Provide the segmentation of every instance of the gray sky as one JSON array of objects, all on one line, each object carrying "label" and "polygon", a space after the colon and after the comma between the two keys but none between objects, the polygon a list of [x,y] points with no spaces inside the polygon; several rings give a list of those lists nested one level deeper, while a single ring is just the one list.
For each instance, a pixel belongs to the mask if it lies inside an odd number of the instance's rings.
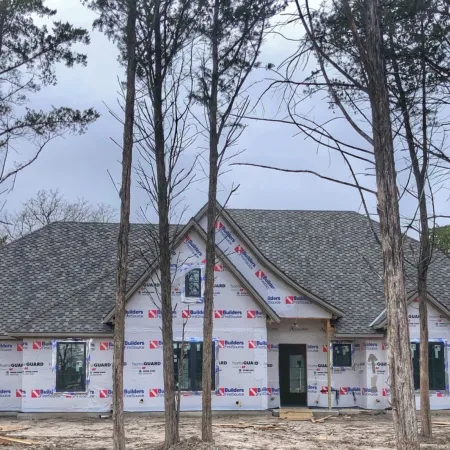
[{"label": "gray sky", "polygon": [[[118,78],[123,78],[123,70],[117,62],[116,47],[97,31],[91,31],[91,45],[82,49],[88,56],[88,66],[74,69],[58,68],[58,86],[44,89],[33,98],[33,108],[42,108],[63,105],[79,108],[95,107],[102,115],[84,136],[68,136],[52,143],[38,160],[18,177],[14,191],[9,194],[6,209],[13,210],[41,189],[59,189],[68,200],[83,197],[94,203],[102,202],[119,207],[119,199],[107,170],[109,170],[116,181],[120,180],[120,149],[112,142],[111,137],[120,142],[122,129],[115,119],[108,114],[105,104],[115,107],[117,103]],[[231,199],[229,205],[238,208],[293,209],[341,209],[361,211],[359,194],[356,190],[319,179],[312,175],[282,173],[247,167],[235,167],[221,177],[219,202],[226,198],[233,183],[241,185],[238,191]],[[245,150],[235,161],[258,163],[298,169],[310,169],[351,182],[348,171],[340,157],[333,155],[301,136],[296,136],[296,130],[292,126],[250,121],[234,151]],[[95,15],[81,4],[79,0],[49,0],[48,5],[58,9],[58,17],[90,30]],[[295,49],[295,45],[280,37],[271,36],[265,44],[260,59],[263,63],[271,62],[278,64]],[[194,183],[186,195],[190,206],[188,216],[193,215],[206,201],[207,184],[203,182]],[[304,113],[319,121],[324,121],[335,114],[328,109],[326,98],[304,103]],[[139,216],[136,211],[147,203],[146,195],[134,184],[132,195],[132,220],[138,222]],[[267,118],[276,113],[280,103],[279,95],[268,95],[264,101],[264,114]],[[342,120],[331,126],[338,136],[360,143],[352,131]],[[442,213],[448,209],[446,191],[441,191],[438,201]],[[403,206],[405,212],[411,212],[415,203],[408,199]],[[376,201],[368,194],[367,199],[371,212],[375,212]],[[373,178],[364,177],[365,186],[373,187]],[[265,70],[253,76],[263,78],[271,75]],[[362,164],[356,164],[356,171],[363,172],[366,167]],[[294,27],[287,31],[294,35],[299,32]],[[204,143],[198,141],[198,146],[202,147]]]}]

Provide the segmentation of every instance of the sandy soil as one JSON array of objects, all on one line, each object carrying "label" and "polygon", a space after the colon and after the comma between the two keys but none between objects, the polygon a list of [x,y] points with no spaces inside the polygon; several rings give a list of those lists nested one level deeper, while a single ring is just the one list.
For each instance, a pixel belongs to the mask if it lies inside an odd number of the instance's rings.
[{"label": "sandy soil", "polygon": [[[175,449],[180,450],[222,450],[229,449],[274,450],[278,449],[291,450],[385,450],[394,448],[392,421],[391,415],[368,416],[364,414],[347,417],[340,416],[329,419],[323,424],[314,424],[310,422],[288,422],[266,416],[256,417],[222,417],[214,419],[215,444],[211,446],[201,445],[196,438],[200,433],[200,418],[182,418],[181,431],[183,442]],[[7,434],[9,436],[38,441],[38,445],[26,446],[20,444],[6,445],[0,441],[0,450],[16,450],[21,447],[36,450],[52,449],[107,450],[112,448],[111,443],[112,423],[110,419],[50,419],[29,422],[0,418],[0,427],[7,426],[21,427],[21,429]],[[164,433],[164,425],[162,420],[147,416],[128,416],[126,420],[127,450],[136,450],[140,449],[153,450],[160,448]],[[434,426],[434,436],[431,441],[422,443],[421,449],[441,450],[450,448],[450,416],[433,416],[433,422],[448,422],[448,426]],[[249,428],[226,428],[219,425],[249,423],[268,424],[281,424],[280,428],[266,431]]]}]

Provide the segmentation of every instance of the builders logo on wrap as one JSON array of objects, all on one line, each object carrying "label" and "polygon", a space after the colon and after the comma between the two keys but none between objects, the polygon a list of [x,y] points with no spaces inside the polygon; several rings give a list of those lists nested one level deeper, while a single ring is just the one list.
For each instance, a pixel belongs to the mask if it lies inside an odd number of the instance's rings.
[{"label": "builders logo on wrap", "polygon": [[227,348],[231,349],[244,348],[244,343],[243,341],[235,340],[218,340],[218,348],[221,349]]},{"label": "builders logo on wrap", "polygon": [[281,304],[281,297],[279,296],[268,296],[267,299],[268,304],[271,305],[277,305]]},{"label": "builders logo on wrap", "polygon": [[145,342],[141,341],[129,341],[125,340],[125,349],[144,349],[145,347]]},{"label": "builders logo on wrap", "polygon": [[2,343],[0,341],[0,352],[11,352],[13,350],[13,346],[12,344],[8,344]]},{"label": "builders logo on wrap", "polygon": [[365,396],[378,396],[378,392],[376,387],[371,387],[373,388],[362,388],[362,395]]},{"label": "builders logo on wrap", "polygon": [[361,344],[361,349],[372,350],[370,351],[378,350],[378,343],[376,342],[366,342],[365,344]]},{"label": "builders logo on wrap", "polygon": [[243,396],[246,394],[245,393],[244,389],[240,388],[219,387],[216,392],[216,395],[220,397],[229,396]]},{"label": "builders logo on wrap", "polygon": [[254,340],[250,340],[249,342],[248,340],[248,348],[251,349],[267,349],[267,341]]},{"label": "builders logo on wrap", "polygon": [[162,348],[163,342],[159,340],[152,340],[150,341],[149,342],[149,349],[154,350],[154,349],[158,349]]},{"label": "builders logo on wrap", "polygon": [[106,398],[111,398],[113,393],[112,394],[112,390],[106,389],[103,389],[99,390],[99,398],[103,399]]},{"label": "builders logo on wrap", "polygon": [[258,388],[254,387],[255,388],[249,388],[248,393],[249,396],[252,397],[261,396],[265,396],[272,395],[272,391],[271,388],[265,387]]},{"label": "builders logo on wrap", "polygon": [[24,348],[24,344],[22,343],[17,343],[16,346],[16,351],[19,352],[23,352]]},{"label": "builders logo on wrap", "polygon": [[267,344],[267,350],[271,352],[278,352],[279,350],[279,344]]},{"label": "builders logo on wrap", "polygon": [[255,276],[260,280],[267,289],[275,289],[275,287],[271,280],[270,280],[264,272],[260,269],[255,272]]},{"label": "builders logo on wrap", "polygon": [[310,353],[317,353],[319,350],[319,346],[317,345],[312,345],[308,344],[307,347],[307,352]]},{"label": "builders logo on wrap", "polygon": [[[102,351],[108,351],[113,350],[114,346],[113,342],[109,341],[103,341],[105,342],[100,342],[99,346],[99,350]],[[95,350],[95,347],[94,348]]]},{"label": "builders logo on wrap", "polygon": [[203,309],[199,309],[195,310],[185,309],[186,310],[182,310],[182,318],[185,319],[191,318],[194,319],[203,319],[204,315],[204,311]]},{"label": "builders logo on wrap", "polygon": [[164,389],[158,389],[154,388],[156,389],[149,389],[149,397],[152,398],[164,397]]},{"label": "builders logo on wrap", "polygon": [[247,266],[251,269],[252,269],[256,268],[256,264],[252,258],[247,252],[241,245],[237,245],[234,250],[241,258]]},{"label": "builders logo on wrap", "polygon": [[316,394],[318,390],[318,389],[317,385],[308,385],[308,388],[307,386],[308,393],[311,393]]},{"label": "builders logo on wrap", "polygon": [[142,310],[131,309],[125,311],[126,317],[132,319],[136,319],[136,318],[140,319],[144,318],[144,311]]},{"label": "builders logo on wrap", "polygon": [[265,317],[265,313],[264,315],[261,311],[255,310],[247,310],[247,319],[255,319],[260,318],[264,319]]},{"label": "builders logo on wrap", "polygon": [[[224,272],[226,270],[224,265],[222,264],[224,263],[216,263],[213,268],[214,272]],[[200,262],[205,265],[206,265],[206,259],[204,259]]]},{"label": "builders logo on wrap", "polygon": [[131,398],[144,398],[145,394],[145,391],[142,389],[124,389],[124,397]]},{"label": "builders logo on wrap", "polygon": [[[162,317],[162,311],[159,309],[150,309],[152,310],[148,310],[148,318],[151,319],[161,319]],[[172,311],[172,316],[173,318],[177,318],[177,311],[175,310]]]},{"label": "builders logo on wrap", "polygon": [[25,398],[26,396],[26,391],[21,389],[16,389],[16,393],[15,397],[18,398]]},{"label": "builders logo on wrap", "polygon": [[243,314],[242,311],[236,310],[215,310],[214,313],[214,319],[223,319],[238,318],[242,318]]},{"label": "builders logo on wrap", "polygon": [[1,389],[0,390],[0,398],[8,398],[12,397],[12,392],[11,390]]},{"label": "builders logo on wrap", "polygon": [[184,238],[184,243],[194,256],[200,257],[202,254],[201,250],[199,248],[191,238],[189,235],[186,235],[185,240]]},{"label": "builders logo on wrap", "polygon": [[299,296],[291,295],[285,297],[285,304],[289,305],[300,304],[309,304],[311,303],[308,298],[304,296]]},{"label": "builders logo on wrap", "polygon": [[339,388],[339,394],[342,395],[352,395],[353,393],[356,395],[361,395],[361,388],[359,387],[343,387]]},{"label": "builders logo on wrap", "polygon": [[48,398],[53,396],[53,390],[51,389],[32,389],[30,393],[30,397],[33,399],[40,398]]},{"label": "builders logo on wrap", "polygon": [[222,222],[218,221],[216,221],[215,226],[216,232],[220,234],[225,240],[226,241],[231,244],[235,242],[235,240],[231,233],[225,226]]},{"label": "builders logo on wrap", "polygon": [[280,394],[280,388],[269,387],[267,388],[268,394],[268,395],[273,396],[279,396]]},{"label": "builders logo on wrap", "polygon": [[147,361],[145,362],[132,362],[132,369],[133,371],[137,371],[139,375],[153,375],[162,364],[160,361]]}]

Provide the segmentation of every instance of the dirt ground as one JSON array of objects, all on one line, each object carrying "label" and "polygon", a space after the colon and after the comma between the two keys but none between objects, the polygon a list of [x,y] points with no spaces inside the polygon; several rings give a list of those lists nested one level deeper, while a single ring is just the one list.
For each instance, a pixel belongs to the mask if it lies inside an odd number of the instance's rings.
[{"label": "dirt ground", "polygon": [[[233,449],[270,450],[282,449],[287,450],[382,450],[394,448],[392,418],[389,414],[375,416],[361,415],[332,417],[323,424],[314,424],[310,422],[289,422],[266,416],[258,416],[226,417],[214,418],[214,427],[215,445],[204,446],[197,439],[200,434],[200,418],[182,418],[180,433],[184,441],[175,448],[181,450],[229,450]],[[112,420],[108,419],[52,419],[32,421],[22,421],[0,417],[0,428],[17,428],[16,432],[8,432],[6,436],[31,440],[37,442],[33,445],[7,444],[0,439],[0,450],[16,450],[20,448],[34,450],[55,449],[104,450],[111,449]],[[127,450],[155,450],[160,448],[164,433],[164,425],[162,419],[149,416],[127,416],[126,421]],[[433,422],[445,422],[449,425],[434,425],[434,436],[431,441],[422,443],[421,448],[437,450],[450,449],[450,416],[433,416]],[[278,427],[271,429],[239,428],[226,427],[230,424],[241,426],[248,424],[256,424],[262,428],[267,424],[274,424]]]}]

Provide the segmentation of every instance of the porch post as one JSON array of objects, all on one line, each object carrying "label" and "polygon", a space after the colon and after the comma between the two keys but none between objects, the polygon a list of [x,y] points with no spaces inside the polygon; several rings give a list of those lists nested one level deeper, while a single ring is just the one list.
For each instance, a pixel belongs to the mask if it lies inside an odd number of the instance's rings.
[{"label": "porch post", "polygon": [[332,402],[331,381],[331,324],[330,319],[327,319],[327,371],[327,375],[328,391],[327,389],[328,397],[328,409],[332,410]]}]

